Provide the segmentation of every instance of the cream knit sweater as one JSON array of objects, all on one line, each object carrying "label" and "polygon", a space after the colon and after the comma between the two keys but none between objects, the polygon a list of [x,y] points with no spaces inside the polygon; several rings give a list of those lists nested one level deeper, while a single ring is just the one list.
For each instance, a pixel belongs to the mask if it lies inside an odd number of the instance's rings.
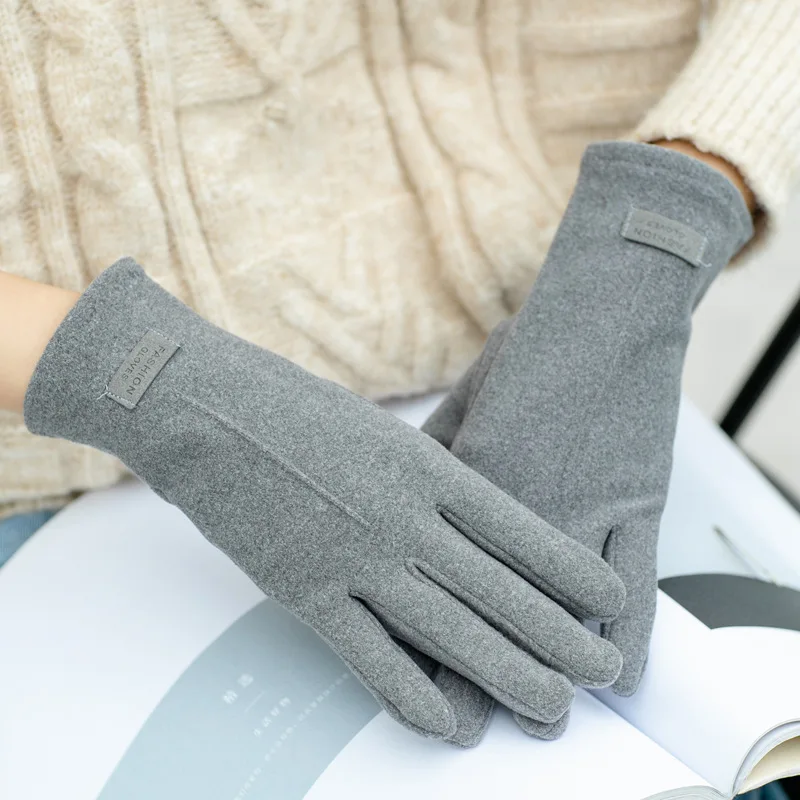
[{"label": "cream knit sweater", "polygon": [[[0,269],[78,290],[121,255],[133,255],[161,283],[210,319],[325,376],[375,398],[447,386],[476,354],[487,331],[519,305],[535,276],[562,212],[584,147],[598,138],[687,138],[735,163],[751,185],[768,217],[780,213],[800,164],[800,0],[720,0],[714,10],[697,0],[100,0],[0,0]],[[0,514],[60,502],[73,491],[112,483],[123,471],[103,453],[30,436],[17,416],[0,417]]]}]

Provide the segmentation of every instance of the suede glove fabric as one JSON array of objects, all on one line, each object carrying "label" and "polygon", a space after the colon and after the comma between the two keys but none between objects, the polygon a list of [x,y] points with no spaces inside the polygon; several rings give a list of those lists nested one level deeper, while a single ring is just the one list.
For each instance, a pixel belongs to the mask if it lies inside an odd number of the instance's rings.
[{"label": "suede glove fabric", "polygon": [[[603,142],[586,149],[577,185],[536,284],[520,313],[494,331],[482,355],[422,428],[464,462],[607,561],[626,584],[626,605],[618,617],[602,626],[602,633],[623,654],[623,668],[613,688],[623,696],[636,691],[645,665],[654,618],[657,587],[656,556],[658,532],[669,481],[684,359],[691,330],[691,312],[712,280],[752,235],[751,217],[739,192],[724,176],[695,159],[651,145]],[[461,721],[470,720],[458,735],[461,743],[478,741],[493,705],[486,695],[443,668],[437,680],[442,690],[459,704]],[[530,734],[553,739],[565,729],[567,716],[553,726],[525,719],[524,712],[516,718]]]},{"label": "suede glove fabric", "polygon": [[438,443],[371,403],[207,322],[151,281],[136,263],[126,258],[107,270],[89,287],[55,333],[36,368],[25,398],[25,421],[32,432],[87,444],[116,455],[162,497],[181,508],[211,542],[229,556],[261,589],[312,627],[328,642],[392,716],[426,737],[452,737],[458,726],[453,707],[395,639],[399,639],[453,669],[513,710],[544,722],[558,719],[571,704],[573,681],[602,686],[614,680],[622,663],[618,650],[581,626],[570,614],[608,620],[619,612],[625,595],[621,582],[598,556],[551,527],[451,455]]}]

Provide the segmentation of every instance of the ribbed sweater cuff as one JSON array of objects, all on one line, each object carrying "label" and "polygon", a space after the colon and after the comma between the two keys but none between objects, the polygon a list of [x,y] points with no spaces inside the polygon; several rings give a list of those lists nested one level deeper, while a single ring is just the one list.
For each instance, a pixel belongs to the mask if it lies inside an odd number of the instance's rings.
[{"label": "ribbed sweater cuff", "polygon": [[690,140],[700,149],[723,157],[738,168],[769,218],[780,215],[800,174],[800,49],[800,0],[723,0],[696,51],[670,89],[639,125],[634,134],[636,141],[651,142],[661,138]]}]

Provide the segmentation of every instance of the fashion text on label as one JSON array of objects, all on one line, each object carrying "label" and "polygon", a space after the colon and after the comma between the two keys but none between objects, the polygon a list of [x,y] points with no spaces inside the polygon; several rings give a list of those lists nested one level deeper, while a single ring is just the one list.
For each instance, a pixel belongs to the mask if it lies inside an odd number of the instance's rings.
[{"label": "fashion text on label", "polygon": [[154,330],[149,330],[128,354],[110,382],[106,394],[120,404],[129,409],[134,409],[153,381],[179,347],[179,346]]},{"label": "fashion text on label", "polygon": [[636,208],[632,208],[623,226],[621,233],[624,238],[663,250],[679,257],[695,267],[705,266],[702,260],[707,241],[706,237],[685,224],[675,221],[656,213]]}]

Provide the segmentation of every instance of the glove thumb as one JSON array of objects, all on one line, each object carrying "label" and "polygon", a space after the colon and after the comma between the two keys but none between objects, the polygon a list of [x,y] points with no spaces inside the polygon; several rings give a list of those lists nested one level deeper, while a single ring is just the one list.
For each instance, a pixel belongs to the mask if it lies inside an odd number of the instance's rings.
[{"label": "glove thumb", "polygon": [[613,687],[614,692],[622,696],[630,696],[637,690],[645,667],[655,617],[657,594],[657,575],[656,560],[658,525],[658,520],[654,526],[647,524],[647,529],[612,530],[604,548],[603,557],[621,579],[626,589],[625,605],[617,618],[601,627],[602,635],[618,648],[623,657],[623,667]]},{"label": "glove thumb", "polygon": [[452,388],[441,403],[421,427],[422,431],[433,438],[449,450],[477,395],[511,325],[511,320],[506,320],[498,325],[491,333],[481,354]]}]

